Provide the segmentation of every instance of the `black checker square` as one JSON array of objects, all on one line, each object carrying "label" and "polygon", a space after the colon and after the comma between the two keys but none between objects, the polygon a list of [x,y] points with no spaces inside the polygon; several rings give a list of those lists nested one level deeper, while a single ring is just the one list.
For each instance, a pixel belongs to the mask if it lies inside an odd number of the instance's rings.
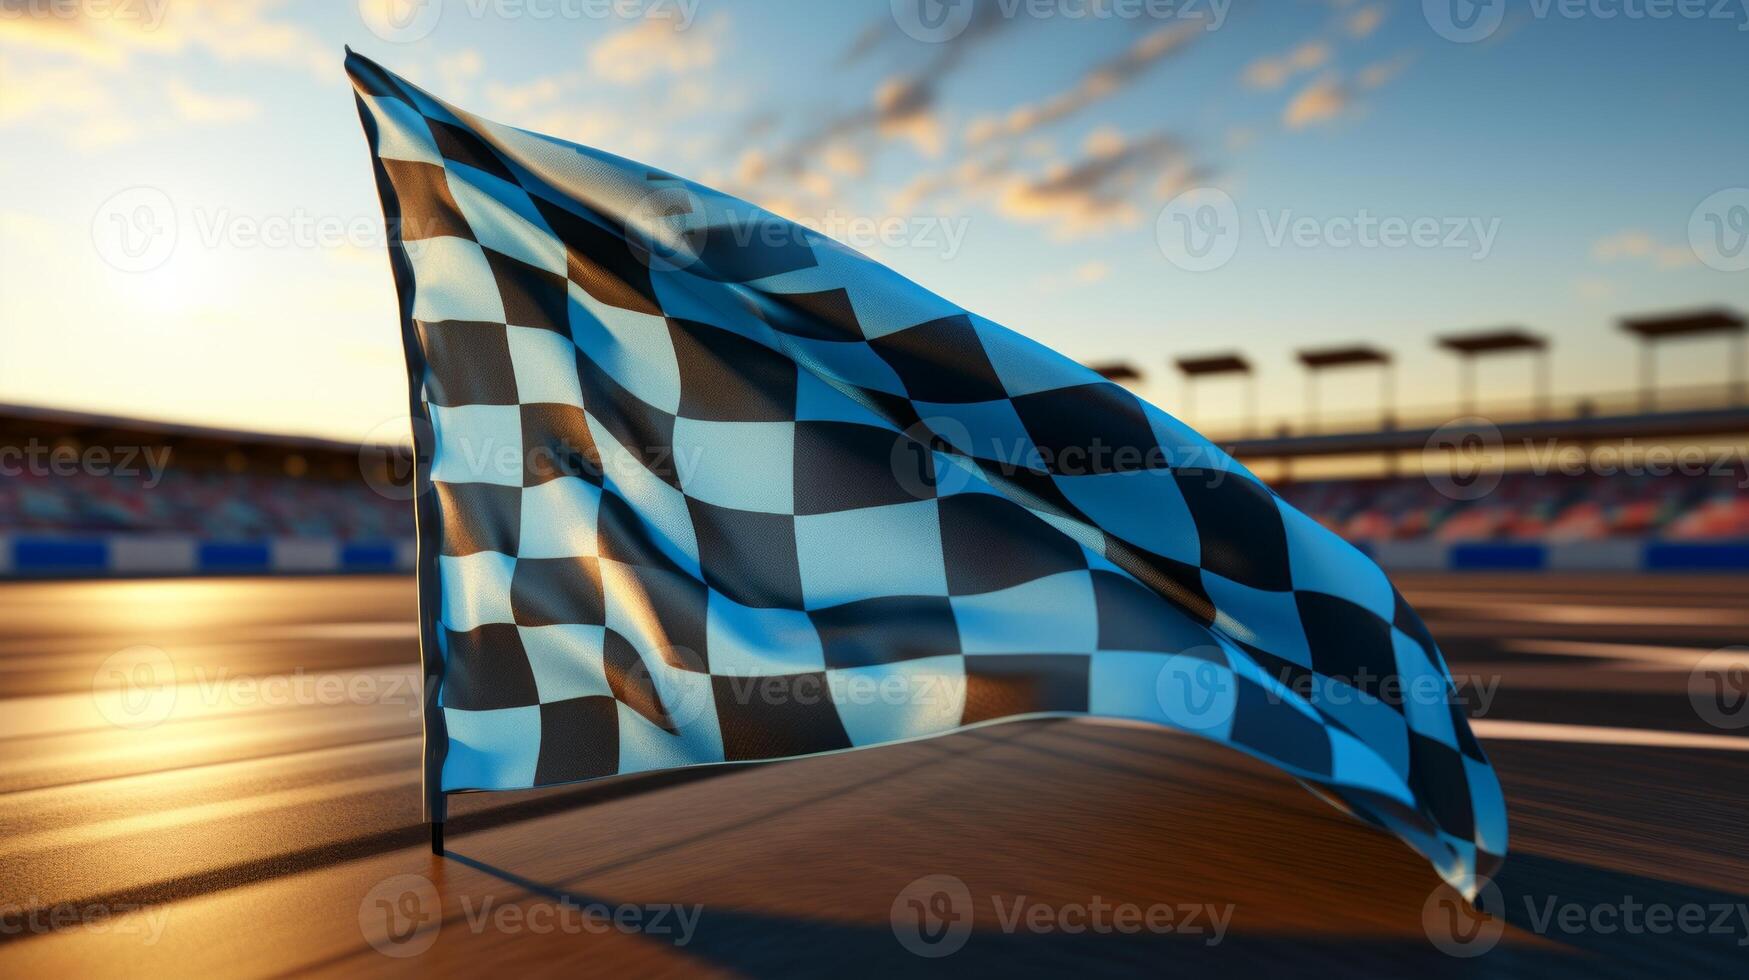
[{"label": "black checker square", "polygon": [[523,485],[534,486],[565,477],[581,478],[599,487],[603,481],[602,462],[589,428],[585,412],[576,406],[553,403],[528,403],[520,407],[524,468]]},{"label": "black checker square", "polygon": [[1002,497],[986,493],[961,493],[938,498],[939,517],[949,594],[972,595],[1008,588],[1061,572],[1086,569],[1087,565],[1080,544],[1025,508]]},{"label": "black checker square", "polygon": [[1392,706],[1402,710],[1400,686],[1393,684],[1386,691],[1383,681],[1399,674],[1390,625],[1371,612],[1345,599],[1314,591],[1295,591],[1295,601],[1311,654],[1313,669],[1320,674],[1342,681],[1374,697],[1389,695]]},{"label": "black checker square", "polygon": [[867,667],[929,657],[960,654],[962,649],[951,603],[946,597],[912,596],[892,596],[867,599],[812,611],[808,614],[822,641],[825,665],[830,669]]},{"label": "black checker square", "polygon": [[679,575],[684,573],[659,545],[652,530],[638,515],[635,509],[617,493],[607,490],[601,495],[597,520],[597,553],[601,558],[630,566],[656,569]]},{"label": "black checker square", "polygon": [[431,404],[447,407],[474,405],[515,405],[519,400],[505,326],[499,323],[471,321],[417,321],[416,326],[426,358],[425,396]]},{"label": "black checker square", "polygon": [[610,629],[604,634],[604,672],[614,699],[624,704],[655,725],[671,733],[678,733],[678,724],[662,701],[650,668],[633,644],[618,632]]},{"label": "black checker square", "polygon": [[793,503],[797,515],[823,514],[876,506],[910,503],[933,498],[936,481],[935,462],[928,448],[904,434],[876,426],[834,421],[804,421],[795,423]]},{"label": "black checker square", "polygon": [[516,625],[531,627],[574,624],[605,625],[605,608],[599,561],[591,556],[547,559],[518,558],[512,574],[511,607]]},{"label": "black checker square", "polygon": [[864,340],[863,333],[847,291],[841,287],[817,292],[789,294],[766,294],[763,298],[767,301],[761,312],[762,317],[778,331],[794,336],[820,341],[847,342]]},{"label": "black checker square", "polygon": [[599,218],[593,220],[557,204],[536,193],[530,193],[536,209],[567,249],[567,278],[596,300],[608,305],[659,317],[663,311],[656,301],[648,265],[634,253],[625,240],[622,226],[613,224],[609,227]]},{"label": "black checker square", "polygon": [[1130,578],[1108,570],[1096,569],[1091,572],[1098,623],[1097,646],[1099,650],[1160,652],[1178,654],[1214,643],[1203,624],[1194,619],[1179,606]]},{"label": "black checker square", "polygon": [[1111,382],[1096,382],[1017,396],[1011,399],[1047,470],[1062,476],[1085,476],[1166,468],[1168,461],[1136,396]]},{"label": "black checker square", "polygon": [[785,356],[739,334],[702,323],[671,317],[667,321],[680,372],[681,390],[679,416],[703,421],[791,421],[796,417],[798,365]]},{"label": "black checker square", "polygon": [[700,562],[707,585],[739,604],[748,607],[800,609],[804,606],[793,516],[723,508],[688,496],[687,502],[700,553]]},{"label": "black checker square", "polygon": [[445,160],[463,164],[493,175],[513,184],[520,183],[495,150],[473,132],[446,122],[426,117],[426,121],[441,155]]},{"label": "black checker square", "polygon": [[1049,712],[1087,712],[1089,700],[1090,656],[1083,654],[1016,654],[1012,655],[978,655],[965,657],[966,691],[961,723],[967,725],[1018,714]]},{"label": "black checker square", "polygon": [[540,700],[536,683],[516,626],[507,624],[486,624],[465,632],[444,629],[444,672],[442,684],[442,703],[444,707],[466,710],[488,710],[536,705]]},{"label": "black checker square", "polygon": [[400,216],[390,222],[391,241],[413,242],[440,237],[452,237],[473,240],[474,236],[448,185],[446,173],[442,168],[429,163],[385,158],[381,162],[401,203]]},{"label": "black checker square", "polygon": [[614,775],[618,773],[619,721],[616,698],[596,695],[546,703],[540,706],[541,734],[535,781],[535,785],[552,785]]},{"label": "black checker square", "polygon": [[[687,267],[689,272],[727,282],[748,282],[815,266],[818,262],[810,244],[795,232],[795,227],[781,219],[748,209],[734,223],[714,225],[686,235],[686,241],[697,261]],[[677,197],[683,199],[688,195],[677,193]]]},{"label": "black checker square", "polygon": [[495,280],[508,325],[549,330],[571,339],[566,278],[487,248],[482,249]]},{"label": "black checker square", "polygon": [[636,461],[665,482],[678,489],[680,485],[673,442],[675,420],[674,416],[643,401],[618,383],[579,349],[576,356],[584,399],[590,414],[603,425]]},{"label": "black checker square", "polygon": [[[608,592],[620,599],[620,608],[648,610],[653,629],[648,637],[656,645],[653,651],[672,668],[699,673],[709,672],[706,623],[708,590],[705,584],[684,573],[639,566],[626,566],[618,571],[630,575],[632,582],[617,581],[609,586]],[[636,597],[628,601],[616,591],[623,588],[636,589]]]},{"label": "black checker square", "polygon": [[971,403],[1004,399],[1007,394],[978,337],[968,315],[959,314],[916,325],[870,341],[870,346],[899,376],[911,400],[936,403]]},{"label": "black checker square", "polygon": [[1201,547],[1199,563],[1204,570],[1253,588],[1283,592],[1293,587],[1286,534],[1274,496],[1260,484],[1237,474],[1227,474],[1223,480],[1210,481],[1205,473],[1175,474],[1175,481],[1196,523]]},{"label": "black checker square", "polygon": [[836,709],[825,672],[806,672],[795,674],[757,677],[713,676],[711,680],[726,761],[774,759],[848,749],[853,746]]},{"label": "black checker square", "polygon": [[1237,744],[1246,746],[1309,774],[1328,775],[1333,764],[1333,755],[1326,728],[1317,721],[1296,710],[1285,709],[1278,696],[1245,677],[1233,677],[1237,686],[1232,724],[1232,738]]},{"label": "black checker square", "polygon": [[456,557],[489,551],[514,556],[519,551],[521,488],[479,483],[455,483],[433,482],[440,516],[440,555]]},{"label": "black checker square", "polygon": [[1463,755],[1436,739],[1425,736],[1411,729],[1409,733],[1410,768],[1413,788],[1422,799],[1443,831],[1461,838],[1474,836],[1474,812]]}]

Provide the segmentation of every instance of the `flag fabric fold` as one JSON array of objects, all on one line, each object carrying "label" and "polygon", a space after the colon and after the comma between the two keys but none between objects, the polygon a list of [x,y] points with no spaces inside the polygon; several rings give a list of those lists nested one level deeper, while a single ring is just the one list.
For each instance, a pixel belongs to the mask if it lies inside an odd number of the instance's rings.
[{"label": "flag fabric fold", "polygon": [[419,455],[432,489],[418,498],[429,791],[520,789],[655,769],[819,754],[901,741],[1017,717],[1096,715],[1145,721],[1201,735],[1275,765],[1356,816],[1394,833],[1471,896],[1506,853],[1505,804],[1433,637],[1379,568],[1361,552],[1288,505],[1224,452],[1158,408],[1057,353],[952,304],[829,238],[730,196],[613,155],[479,119],[350,52],[347,59],[383,202],[401,308]]}]

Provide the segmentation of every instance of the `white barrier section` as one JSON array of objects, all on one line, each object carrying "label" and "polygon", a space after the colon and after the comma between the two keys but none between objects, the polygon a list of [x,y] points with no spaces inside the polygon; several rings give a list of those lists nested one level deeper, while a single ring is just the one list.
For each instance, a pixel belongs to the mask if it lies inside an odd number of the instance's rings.
[{"label": "white barrier section", "polygon": [[114,536],[109,539],[108,572],[116,574],[128,574],[194,572],[198,566],[198,540],[193,536]]},{"label": "white barrier section", "polygon": [[1549,569],[1576,571],[1629,571],[1641,569],[1645,543],[1636,539],[1611,540],[1556,542],[1547,546],[1547,561]]},{"label": "white barrier section", "polygon": [[327,539],[306,539],[283,538],[273,540],[270,544],[270,565],[275,572],[311,572],[334,571],[341,569],[341,546],[338,541]]},{"label": "white barrier section", "polygon": [[1374,543],[1371,549],[1372,556],[1383,568],[1405,570],[1442,570],[1448,567],[1449,547],[1445,542],[1424,540],[1420,541],[1383,541]]}]

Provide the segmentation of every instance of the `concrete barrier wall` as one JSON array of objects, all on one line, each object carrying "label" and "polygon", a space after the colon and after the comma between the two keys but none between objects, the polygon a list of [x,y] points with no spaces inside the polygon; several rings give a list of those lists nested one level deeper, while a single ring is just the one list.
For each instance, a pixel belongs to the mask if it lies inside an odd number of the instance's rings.
[{"label": "concrete barrier wall", "polygon": [[406,571],[414,568],[415,546],[413,540],[343,541],[332,539],[282,538],[254,541],[211,541],[185,535],[62,535],[12,532],[0,535],[0,578],[89,576],[355,573]]}]

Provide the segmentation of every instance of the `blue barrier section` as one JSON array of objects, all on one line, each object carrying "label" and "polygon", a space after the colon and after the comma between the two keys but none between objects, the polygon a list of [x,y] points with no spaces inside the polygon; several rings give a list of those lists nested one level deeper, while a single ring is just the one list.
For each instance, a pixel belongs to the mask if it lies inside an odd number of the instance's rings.
[{"label": "blue barrier section", "polygon": [[197,547],[197,568],[203,572],[257,572],[268,571],[271,567],[270,547],[264,542],[203,542]]},{"label": "blue barrier section", "polygon": [[1544,546],[1536,544],[1508,544],[1468,543],[1453,545],[1448,553],[1447,566],[1454,570],[1539,570],[1545,567],[1547,560],[1547,551]]},{"label": "blue barrier section", "polygon": [[342,570],[352,572],[377,571],[387,571],[395,569],[397,556],[395,543],[386,542],[362,542],[346,544],[342,548],[340,561]]},{"label": "blue barrier section", "polygon": [[1649,571],[1749,571],[1749,542],[1739,543],[1649,543],[1642,556],[1642,567]]},{"label": "blue barrier section", "polygon": [[101,573],[107,569],[109,552],[107,540],[102,538],[21,537],[13,541],[13,568],[21,574]]}]

